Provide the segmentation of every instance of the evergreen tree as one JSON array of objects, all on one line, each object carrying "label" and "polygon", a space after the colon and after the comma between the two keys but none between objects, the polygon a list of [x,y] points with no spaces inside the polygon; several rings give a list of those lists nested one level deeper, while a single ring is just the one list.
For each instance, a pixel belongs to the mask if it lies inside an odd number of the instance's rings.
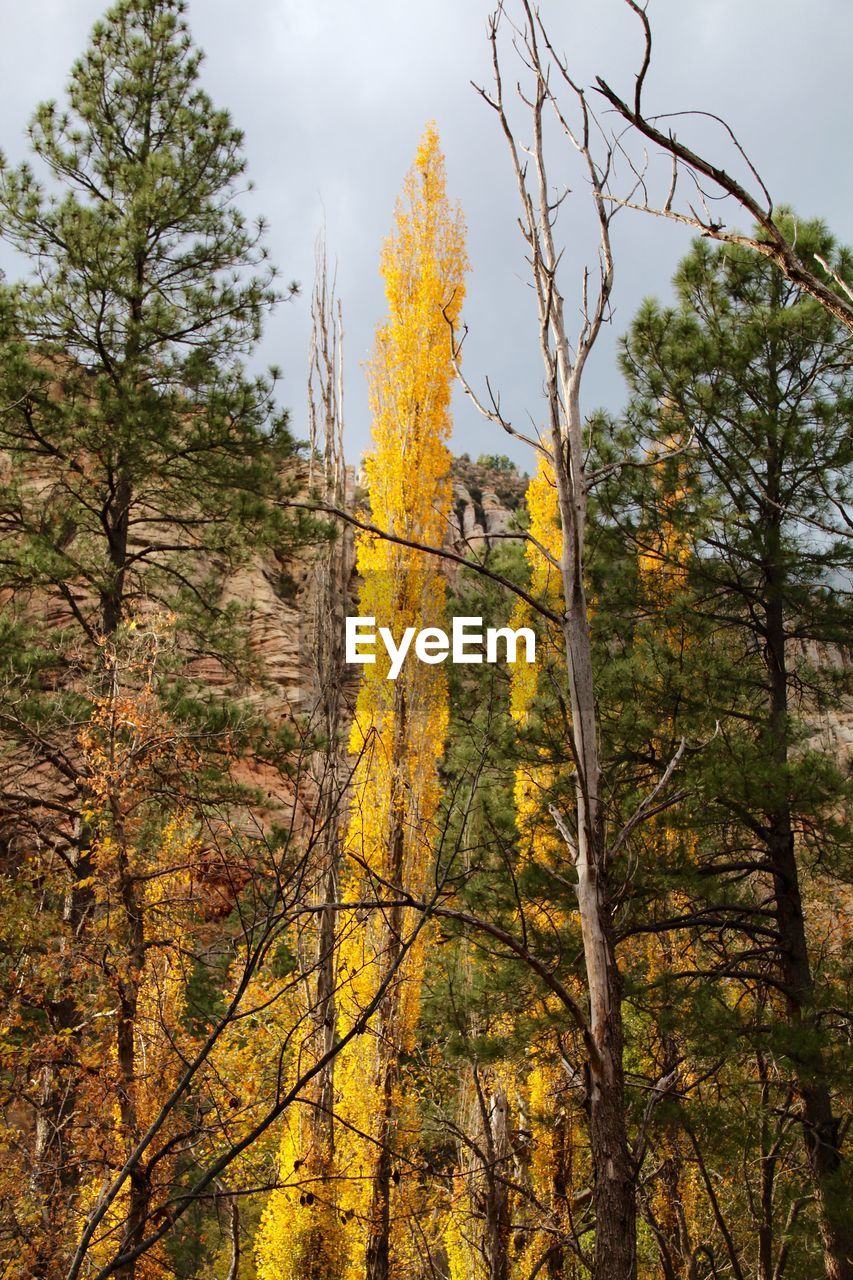
[{"label": "evergreen tree", "polygon": [[93,30],[90,48],[71,70],[67,111],[50,102],[39,107],[29,128],[33,152],[48,172],[43,186],[28,165],[0,170],[0,232],[33,264],[30,280],[3,289],[0,444],[12,464],[0,491],[5,585],[23,589],[43,585],[60,595],[84,632],[110,634],[141,596],[210,598],[179,562],[188,553],[230,554],[270,511],[259,499],[276,491],[275,462],[289,448],[283,415],[274,413],[270,381],[247,377],[241,361],[260,337],[262,318],[278,297],[262,243],[263,224],[250,228],[234,200],[245,166],[240,133],[198,85],[201,54],[192,47],[180,0],[121,0]]},{"label": "evergreen tree", "polygon": [[[720,974],[749,979],[761,974],[780,1001],[790,1030],[775,1045],[789,1064],[800,1103],[805,1150],[814,1188],[827,1276],[833,1280],[850,1274],[840,1127],[832,1105],[834,1051],[809,945],[807,885],[821,874],[844,875],[837,815],[842,791],[831,760],[806,746],[796,718],[817,713],[837,690],[811,659],[807,647],[841,642],[849,631],[849,539],[845,528],[846,484],[851,459],[849,341],[835,320],[785,279],[771,263],[735,247],[713,248],[698,240],[676,275],[678,306],[666,309],[651,301],[644,306],[626,339],[623,363],[633,395],[631,419],[639,434],[694,439],[679,465],[694,499],[670,502],[666,520],[678,508],[691,519],[678,538],[680,572],[689,557],[690,607],[705,623],[699,656],[706,666],[691,695],[726,726],[703,757],[703,813],[695,815],[706,857],[704,910],[747,936],[719,957]],[[850,276],[850,263],[819,222],[797,226],[798,243]],[[672,567],[671,540],[650,531],[656,494],[645,492],[644,538],[647,550]],[[735,899],[725,884],[743,886]]]},{"label": "evergreen tree", "polygon": [[[291,450],[285,415],[274,408],[274,377],[250,377],[243,364],[259,339],[263,318],[279,297],[260,222],[251,227],[235,202],[245,170],[241,134],[198,84],[201,55],[192,45],[181,0],[120,0],[94,28],[89,48],[71,70],[66,109],[49,102],[38,107],[29,130],[32,150],[45,175],[41,182],[28,165],[0,164],[0,234],[29,261],[29,277],[0,289],[0,582],[4,603],[0,640],[0,751],[5,773],[2,838],[7,875],[30,904],[32,928],[4,936],[14,1045],[5,1078],[10,1135],[31,1116],[30,1149],[13,1137],[10,1147],[30,1193],[5,1225],[26,1274],[56,1276],[79,1236],[76,1219],[98,1165],[78,1090],[95,1069],[106,1073],[102,1096],[104,1152],[120,1122],[119,1151],[126,1154],[153,1103],[129,1096],[140,1084],[134,1046],[157,957],[146,935],[158,858],[172,857],[160,834],[170,807],[181,814],[189,849],[203,810],[234,796],[227,757],[210,767],[226,739],[232,756],[240,736],[223,700],[187,697],[193,662],[206,655],[236,678],[246,639],[237,608],[222,604],[222,579],[254,549],[281,550],[292,534],[275,503],[285,493],[284,462]],[[135,800],[132,824],[123,813],[119,783],[105,789],[88,746],[106,707],[132,707],[148,681],[169,728],[175,742],[193,741],[191,771],[180,747],[159,755],[148,798]],[[131,1248],[143,1230],[152,1187],[142,1167],[135,1169],[124,1218],[113,1222],[116,1243]],[[158,660],[132,665],[131,687],[118,698],[118,676],[142,619]],[[94,1028],[113,1028],[113,1047],[84,1044]],[[260,727],[255,713],[240,716],[240,733]],[[97,1001],[113,988],[119,996],[107,1015]],[[278,737],[264,733],[268,754],[278,752]],[[155,815],[144,831],[136,818],[145,811]]]}]

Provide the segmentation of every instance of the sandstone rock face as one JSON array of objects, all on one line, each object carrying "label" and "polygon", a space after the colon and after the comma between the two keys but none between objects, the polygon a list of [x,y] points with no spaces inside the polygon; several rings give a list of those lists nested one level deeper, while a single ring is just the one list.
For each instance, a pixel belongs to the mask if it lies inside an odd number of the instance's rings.
[{"label": "sandstone rock face", "polygon": [[453,482],[453,501],[447,545],[462,555],[466,550],[479,551],[490,546],[495,538],[510,531],[514,517],[522,503],[528,480],[514,469],[498,470],[481,463],[471,462],[467,455],[454,459],[451,473]]},{"label": "sandstone rock face", "polygon": [[[504,535],[512,529],[514,518],[522,503],[530,479],[512,467],[498,469],[480,462],[472,462],[466,454],[452,459],[450,478],[452,489],[451,509],[444,546],[458,554],[480,553],[494,544],[499,535]],[[366,496],[364,472],[360,471],[356,477],[357,505],[370,506]],[[452,581],[457,569],[445,562],[444,570]]]},{"label": "sandstone rock face", "polygon": [[242,567],[223,583],[222,605],[236,603],[244,609],[251,650],[262,668],[264,680],[264,704],[280,713],[297,712],[306,704],[310,682],[306,653],[310,648],[310,636],[306,635],[312,577],[304,565],[295,565],[298,576],[283,574],[276,562],[256,559]]}]

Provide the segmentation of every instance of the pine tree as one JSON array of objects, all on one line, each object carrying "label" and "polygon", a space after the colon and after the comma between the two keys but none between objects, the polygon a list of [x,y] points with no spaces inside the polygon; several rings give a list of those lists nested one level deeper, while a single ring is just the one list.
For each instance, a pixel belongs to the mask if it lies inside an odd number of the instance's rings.
[{"label": "pine tree", "polygon": [[[795,289],[772,264],[735,247],[713,248],[699,240],[676,274],[677,307],[646,303],[627,337],[623,362],[634,397],[631,413],[643,433],[670,431],[674,420],[696,440],[685,461],[700,499],[693,504],[694,523],[680,538],[690,546],[689,570],[694,611],[714,626],[703,642],[707,666],[715,653],[716,687],[704,688],[714,715],[737,717],[711,748],[703,784],[706,831],[713,814],[715,848],[702,836],[713,884],[747,882],[753,893],[731,903],[747,939],[722,962],[730,975],[747,975],[771,949],[765,979],[787,1017],[789,1033],[776,1041],[788,1064],[800,1100],[805,1151],[813,1182],[827,1277],[849,1276],[849,1234],[844,1225],[845,1179],[839,1124],[832,1105],[833,1053],[809,944],[806,888],[825,867],[840,875],[837,812],[841,794],[831,761],[805,746],[796,719],[820,712],[827,679],[808,658],[807,647],[842,641],[850,626],[844,586],[850,563],[844,520],[845,474],[852,457],[849,432],[851,390],[846,336],[833,318]],[[797,226],[798,241],[849,275],[849,262],[819,222]],[[767,907],[772,911],[772,931],[766,932]],[[656,554],[674,564],[664,547]]]},{"label": "pine tree", "polygon": [[3,289],[0,444],[12,465],[1,490],[5,584],[22,590],[44,586],[59,596],[84,632],[110,634],[140,597],[210,597],[180,562],[190,552],[229,556],[269,513],[260,499],[276,490],[274,464],[288,448],[283,416],[273,411],[271,382],[248,378],[241,363],[260,337],[262,318],[278,298],[262,242],[263,224],[250,228],[233,199],[245,170],[240,133],[198,85],[201,54],[192,47],[181,0],[121,0],[93,30],[90,48],[71,70],[67,111],[50,102],[39,107],[29,128],[33,154],[47,172],[47,184],[39,183],[28,165],[0,170],[0,232],[32,263],[32,278]]},{"label": "pine tree", "polygon": [[[91,1121],[75,1101],[92,1063],[82,1045],[99,997],[93,937],[128,950],[127,1000],[116,1025],[126,1053],[122,1069],[133,1074],[132,1043],[145,1003],[145,967],[156,959],[139,940],[154,907],[129,839],[117,865],[108,854],[97,777],[86,752],[87,737],[113,696],[116,652],[125,649],[141,619],[166,614],[175,643],[161,648],[152,687],[179,740],[191,735],[207,764],[204,794],[183,772],[179,753],[161,760],[157,780],[181,813],[185,799],[197,824],[201,808],[233,795],[227,758],[211,766],[234,727],[225,704],[191,698],[192,662],[212,657],[230,681],[246,647],[238,610],[221,602],[222,578],[254,549],[282,549],[290,532],[274,501],[284,494],[283,464],[291,449],[285,416],[274,407],[274,378],[248,376],[244,365],[279,294],[263,243],[264,224],[249,225],[235,202],[245,171],[241,134],[199,85],[201,55],[192,45],[181,0],[120,0],[94,28],[89,48],[70,71],[67,108],[48,102],[37,109],[28,134],[43,180],[27,165],[0,164],[0,233],[30,266],[26,279],[0,287],[0,583],[5,605],[0,635],[2,759],[11,783],[4,798],[2,834],[10,878],[38,884],[36,933],[56,959],[38,970],[36,1005],[17,1000],[10,1020],[33,1039],[34,1121],[27,1177],[40,1225],[18,1224],[30,1233],[32,1275],[55,1275],[79,1233],[68,1217],[85,1192],[82,1153]],[[9,1077],[12,1124],[18,1123],[26,1082]],[[149,831],[143,859],[167,848]],[[124,1116],[121,1146],[142,1121]],[[121,1229],[130,1244],[141,1226],[127,1219]],[[103,1125],[113,1132],[113,1103],[107,1101]]]}]

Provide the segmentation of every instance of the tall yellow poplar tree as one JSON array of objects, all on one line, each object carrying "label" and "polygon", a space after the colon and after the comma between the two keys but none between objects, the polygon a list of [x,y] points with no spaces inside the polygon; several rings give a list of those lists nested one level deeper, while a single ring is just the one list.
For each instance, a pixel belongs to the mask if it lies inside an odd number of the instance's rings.
[{"label": "tall yellow poplar tree", "polygon": [[[282,1184],[268,1207],[259,1256],[259,1275],[291,1280],[303,1274],[299,1242],[311,1234],[310,1218],[333,1204],[343,1229],[336,1244],[335,1280],[379,1280],[411,1274],[419,1193],[408,1163],[398,1157],[415,1144],[418,1127],[400,1061],[413,1049],[423,966],[422,940],[403,953],[416,922],[415,913],[396,904],[363,911],[346,926],[338,953],[338,1033],[345,1034],[390,974],[394,974],[368,1033],[357,1038],[335,1063],[335,1177],[306,1193],[290,1146],[279,1171]],[[373,448],[365,467],[372,522],[393,535],[436,546],[444,542],[451,506],[449,435],[453,370],[449,321],[459,319],[467,266],[462,215],[446,196],[444,163],[436,128],[427,126],[396,209],[395,227],[380,258],[389,314],[378,330],[369,372]],[[394,900],[394,885],[418,897],[425,891],[432,859],[440,790],[438,773],[448,722],[447,680],[441,667],[409,659],[396,680],[388,679],[389,661],[379,644],[375,664],[365,666],[350,742],[355,758],[352,815],[346,841],[349,872],[342,896],[367,901]],[[406,628],[442,625],[445,609],[445,584],[435,559],[369,534],[357,544],[357,567],[362,580],[359,614],[389,628],[398,642]],[[275,1258],[264,1256],[263,1240],[275,1241]]]}]

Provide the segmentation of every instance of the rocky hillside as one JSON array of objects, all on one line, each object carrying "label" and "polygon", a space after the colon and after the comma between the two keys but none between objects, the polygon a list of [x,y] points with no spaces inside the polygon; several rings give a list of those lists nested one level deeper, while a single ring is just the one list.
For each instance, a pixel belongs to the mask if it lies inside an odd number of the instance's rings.
[{"label": "rocky hillside", "polygon": [[[452,459],[451,474],[453,497],[449,531],[444,545],[460,553],[483,543],[488,545],[491,537],[506,532],[510,527],[512,519],[522,505],[529,481],[527,474],[520,473],[508,458],[482,456],[474,462],[466,453]],[[361,471],[356,478],[356,506],[369,506],[363,476]]]},{"label": "rocky hillside", "polygon": [[449,541],[456,549],[484,542],[488,545],[490,536],[506,532],[510,525],[512,518],[521,506],[528,482],[528,475],[523,475],[504,458],[482,458],[474,463],[466,453],[454,459],[451,471],[453,486],[452,535]]}]

